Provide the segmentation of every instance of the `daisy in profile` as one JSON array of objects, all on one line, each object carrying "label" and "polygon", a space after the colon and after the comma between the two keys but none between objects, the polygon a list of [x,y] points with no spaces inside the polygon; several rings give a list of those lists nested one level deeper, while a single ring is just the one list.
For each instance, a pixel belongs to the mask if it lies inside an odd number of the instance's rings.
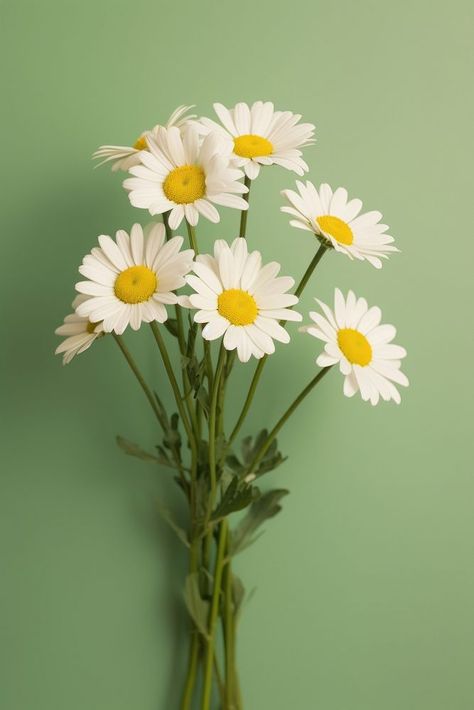
[{"label": "daisy in profile", "polygon": [[299,302],[296,296],[286,293],[294,284],[292,277],[277,277],[281,266],[274,261],[263,266],[259,251],[248,252],[246,239],[236,238],[230,247],[224,240],[215,241],[214,255],[199,255],[193,265],[194,275],[187,276],[186,280],[195,292],[189,298],[190,306],[198,310],[193,317],[196,323],[206,323],[201,334],[205,340],[214,340],[224,336],[223,345],[228,350],[236,349],[240,361],[247,362],[252,355],[258,359],[275,351],[273,339],[288,344],[290,337],[286,330],[279,324],[279,320],[301,321],[302,316],[289,308]]},{"label": "daisy in profile", "polygon": [[311,311],[310,316],[314,324],[300,329],[325,343],[324,352],[315,360],[319,366],[326,367],[338,364],[341,373],[345,376],[343,390],[346,397],[351,397],[359,390],[363,401],[370,401],[372,405],[376,405],[381,397],[384,401],[393,400],[399,405],[400,395],[395,385],[408,386],[408,379],[400,370],[402,358],[406,357],[406,349],[391,342],[397,333],[394,326],[381,323],[381,309],[375,306],[369,308],[365,298],[357,298],[351,290],[345,299],[340,289],[336,289],[334,310],[316,299],[324,314]]},{"label": "daisy in profile", "polygon": [[255,179],[259,174],[261,165],[277,164],[300,175],[308,171],[308,166],[302,159],[302,153],[299,148],[313,144],[314,125],[307,123],[299,123],[301,115],[285,111],[275,111],[273,103],[258,101],[249,107],[245,102],[237,103],[234,108],[228,109],[218,102],[213,107],[222,125],[206,117],[199,118],[204,133],[218,129],[225,137],[235,165],[242,168],[249,179]]},{"label": "daisy in profile", "polygon": [[[159,125],[157,125],[150,131],[145,131],[140,135],[132,146],[101,145],[91,158],[102,161],[95,166],[98,167],[106,163],[111,163],[111,167],[114,172],[119,170],[126,171],[131,167],[140,163],[138,155],[143,150],[149,150],[148,145],[148,137],[156,135]],[[197,117],[195,114],[190,115],[188,112],[194,106],[179,106],[171,115],[165,125],[166,128],[173,126],[180,128]]]},{"label": "daisy in profile", "polygon": [[168,317],[166,305],[178,303],[178,298],[174,291],[185,284],[184,276],[190,271],[194,254],[193,250],[180,251],[183,241],[182,236],[176,236],[165,243],[165,229],[163,224],[155,224],[145,237],[141,225],[134,224],[129,235],[123,230],[117,231],[115,241],[109,236],[103,235],[99,236],[100,247],[96,247],[85,257],[78,271],[89,280],[76,283],[76,290],[89,297],[76,308],[77,314],[94,322],[102,321],[104,331],[121,334],[129,324],[133,330],[138,330],[142,322],[156,321],[163,323]]},{"label": "daisy in profile", "polygon": [[[75,312],[66,316],[62,325],[55,330],[56,335],[66,336],[65,338],[55,350],[55,354],[63,354],[63,364],[66,365],[72,360],[74,356],[83,352],[89,348],[95,340],[103,335],[103,328],[102,323],[92,322],[86,317],[80,316]],[[82,295],[77,295],[71,306],[74,310],[88,298]]]},{"label": "daisy in profile", "polygon": [[283,189],[282,194],[291,206],[281,206],[281,211],[291,215],[290,224],[297,228],[313,232],[323,244],[347,255],[352,259],[366,260],[377,269],[382,267],[381,258],[387,258],[390,253],[400,251],[392,244],[395,239],[387,234],[388,226],[380,223],[382,215],[379,211],[373,211],[360,214],[362,203],[358,198],[349,200],[347,190],[341,186],[333,192],[328,184],[322,183],[318,191],[310,181],[304,183],[297,181],[298,192]]},{"label": "daisy in profile", "polygon": [[184,218],[193,226],[197,224],[200,214],[216,224],[221,219],[214,204],[245,210],[248,209],[248,203],[240,196],[249,190],[239,179],[243,176],[242,172],[229,166],[229,156],[223,148],[222,141],[216,134],[210,134],[201,141],[197,127],[188,124],[182,131],[175,127],[158,130],[155,136],[148,139],[150,152],[143,151],[138,155],[142,164],[132,167],[129,172],[134,176],[125,180],[123,184],[128,191],[131,204],[136,207],[148,209],[151,215],[161,214],[170,211],[169,222],[171,229],[176,229]]}]

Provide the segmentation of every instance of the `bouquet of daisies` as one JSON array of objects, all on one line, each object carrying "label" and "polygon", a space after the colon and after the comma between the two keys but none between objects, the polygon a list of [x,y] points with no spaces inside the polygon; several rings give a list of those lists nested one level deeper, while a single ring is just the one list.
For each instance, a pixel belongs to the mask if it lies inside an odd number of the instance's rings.
[{"label": "bouquet of daisies", "polygon": [[[322,342],[316,373],[278,419],[253,436],[238,439],[257,390],[268,357],[276,351],[276,343],[289,344],[288,324],[304,320],[298,309],[299,298],[325,254],[334,251],[381,269],[382,260],[397,250],[379,211],[362,212],[362,201],[349,197],[346,189],[297,181],[294,189],[282,190],[282,211],[290,215],[290,225],[314,236],[315,254],[295,288],[294,278],[281,274],[279,262],[265,263],[246,229],[251,183],[270,166],[278,165],[302,177],[308,170],[301,149],[314,143],[314,127],[289,111],[275,111],[272,103],[259,101],[250,106],[241,102],[231,109],[214,104],[218,121],[189,114],[190,107],[179,107],[165,124],[143,132],[133,146],[102,146],[93,156],[130,175],[123,184],[132,205],[159,217],[144,229],[138,223],[111,236],[102,235],[80,266],[73,311],[55,333],[65,337],[57,349],[66,364],[104,336],[113,337],[147,399],[162,434],[153,454],[119,437],[118,442],[126,452],[169,468],[184,497],[188,522],[186,529],[179,526],[167,509],[162,512],[189,555],[189,571],[183,582],[184,606],[189,617],[189,646],[187,671],[178,703],[181,710],[220,708],[240,710],[243,706],[236,665],[236,622],[244,596],[244,587],[233,571],[234,557],[257,538],[260,526],[280,511],[285,489],[262,490],[260,479],[283,462],[276,437],[290,416],[333,367],[343,375],[343,392],[348,398],[358,394],[375,406],[380,399],[401,402],[397,385],[409,385],[400,368],[405,349],[393,343],[395,327],[382,323],[381,309],[349,291],[346,295],[336,288],[329,305],[319,299],[300,331]],[[169,413],[159,393],[146,381],[122,335],[128,329],[135,331],[148,323],[168,377],[175,405]],[[200,218],[219,223],[221,206],[238,211],[240,236],[232,240],[218,239],[211,248],[199,242],[197,226]],[[235,367],[253,368],[247,392],[237,411],[227,408],[226,387]]]}]

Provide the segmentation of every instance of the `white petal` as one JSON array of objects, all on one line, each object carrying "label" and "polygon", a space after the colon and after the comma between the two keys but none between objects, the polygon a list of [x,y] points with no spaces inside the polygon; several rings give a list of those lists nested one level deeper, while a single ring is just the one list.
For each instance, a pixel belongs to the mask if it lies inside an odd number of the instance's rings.
[{"label": "white petal", "polygon": [[225,332],[229,326],[228,320],[217,314],[203,329],[202,334],[203,338],[207,340],[214,340],[221,337]]},{"label": "white petal", "polygon": [[130,247],[133,260],[135,264],[139,265],[143,264],[144,260],[144,240],[142,226],[137,223],[132,226],[130,237]]}]

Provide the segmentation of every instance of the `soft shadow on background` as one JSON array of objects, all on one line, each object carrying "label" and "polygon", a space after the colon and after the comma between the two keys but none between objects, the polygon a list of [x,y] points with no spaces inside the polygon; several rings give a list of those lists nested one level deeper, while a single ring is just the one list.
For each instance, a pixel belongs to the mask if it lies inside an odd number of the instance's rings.
[{"label": "soft shadow on background", "polygon": [[[113,440],[120,433],[150,449],[157,438],[147,405],[108,338],[64,369],[53,353],[57,340],[52,333],[70,307],[79,263],[99,235],[149,221],[148,213],[130,208],[117,176],[91,167],[90,155],[100,143],[127,144],[182,103],[196,103],[200,114],[212,114],[212,101],[273,100],[278,108],[295,110],[317,126],[318,144],[306,151],[312,181],[344,185],[370,209],[381,209],[401,251],[380,272],[333,253],[324,261],[302,303],[309,311],[313,294],[330,301],[334,286],[353,290],[381,306],[385,321],[398,325],[397,341],[409,349],[405,369],[412,383],[401,404],[376,407],[342,397],[342,379],[333,371],[281,436],[281,448],[290,457],[267,484],[291,488],[283,513],[268,525],[264,537],[238,560],[238,572],[248,588],[258,588],[242,618],[239,657],[247,709],[284,710],[289,707],[341,710],[471,710],[473,706],[474,485],[472,467],[472,277],[473,243],[469,220],[472,191],[472,98],[471,3],[407,2],[241,2],[66,2],[5,2],[1,3],[3,97],[2,241],[2,461],[0,515],[2,578],[0,586],[0,707],[10,710],[158,710],[175,708],[185,655],[184,623],[178,595],[186,566],[183,550],[156,516],[158,496],[179,512],[180,502],[163,471],[122,455]],[[289,228],[278,191],[294,184],[295,176],[278,168],[265,170],[253,188],[248,240],[297,279],[313,254],[314,244],[306,234]],[[269,366],[248,430],[268,424],[311,376],[318,347],[292,328],[292,346],[279,347]],[[159,388],[164,377],[147,331],[128,338],[149,377]],[[235,237],[238,216],[227,212],[220,226],[199,225],[201,249],[209,248],[215,237]],[[232,402],[238,407],[251,365],[236,373]]]}]

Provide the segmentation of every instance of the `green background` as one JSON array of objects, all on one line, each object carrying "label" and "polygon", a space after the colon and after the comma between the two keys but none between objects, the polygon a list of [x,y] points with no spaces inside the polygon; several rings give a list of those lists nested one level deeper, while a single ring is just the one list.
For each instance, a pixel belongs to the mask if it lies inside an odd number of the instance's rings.
[{"label": "green background", "polygon": [[[178,595],[186,565],[183,549],[156,516],[157,495],[181,513],[165,471],[122,455],[113,442],[117,432],[150,448],[157,440],[152,417],[112,340],[105,339],[66,368],[52,354],[58,341],[52,332],[68,311],[79,263],[99,235],[150,220],[146,212],[131,209],[119,181],[108,169],[92,170],[90,154],[101,143],[130,144],[143,129],[164,120],[179,103],[197,103],[199,114],[211,114],[212,101],[272,99],[279,108],[297,111],[317,126],[318,145],[306,150],[312,181],[343,185],[369,209],[381,209],[401,251],[379,271],[334,253],[325,258],[302,302],[306,312],[314,294],[329,302],[336,284],[382,306],[385,321],[398,325],[397,341],[409,350],[404,369],[412,382],[400,405],[375,407],[342,397],[342,377],[334,370],[285,430],[280,443],[289,460],[265,484],[291,487],[282,515],[269,523],[262,539],[237,560],[237,571],[249,589],[257,587],[240,624],[239,661],[248,710],[471,710],[474,706],[474,619],[472,421],[473,370],[472,313],[472,124],[472,3],[465,1],[337,2],[246,0],[240,2],[2,1],[2,124],[2,365],[1,618],[0,707],[5,710],[171,710],[176,707],[185,661],[185,625]],[[253,190],[248,239],[269,259],[281,260],[284,272],[299,277],[314,252],[311,235],[289,228],[278,191],[294,184],[294,175],[277,168],[264,170]],[[265,373],[259,397],[245,432],[271,423],[313,374],[318,343],[295,332],[291,347],[279,346]],[[128,339],[149,377],[168,396],[161,368],[147,330]],[[218,228],[201,221],[198,239],[205,250],[217,236],[235,237],[238,215],[229,210]],[[234,417],[253,366],[241,367],[233,383]]]}]

